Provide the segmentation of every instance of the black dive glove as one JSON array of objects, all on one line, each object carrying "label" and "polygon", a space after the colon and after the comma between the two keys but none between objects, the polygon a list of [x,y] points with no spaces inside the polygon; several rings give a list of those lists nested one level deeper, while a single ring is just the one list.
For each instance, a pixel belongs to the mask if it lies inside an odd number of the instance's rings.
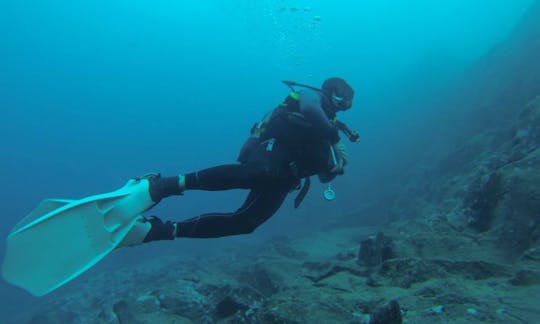
[{"label": "black dive glove", "polygon": [[156,216],[150,216],[150,218],[143,221],[150,222],[151,226],[150,230],[147,234],[143,241],[144,243],[153,241],[164,240],[174,240],[176,236],[177,223],[169,221],[164,223],[161,219]]}]

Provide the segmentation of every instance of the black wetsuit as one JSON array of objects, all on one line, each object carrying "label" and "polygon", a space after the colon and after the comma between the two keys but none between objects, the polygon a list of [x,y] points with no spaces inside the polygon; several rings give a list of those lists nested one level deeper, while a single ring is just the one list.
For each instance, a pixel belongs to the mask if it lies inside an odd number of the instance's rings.
[{"label": "black wetsuit", "polygon": [[323,111],[323,103],[326,98],[317,92],[310,90],[299,92],[299,99],[288,96],[284,102],[276,108],[257,144],[247,155],[240,164],[222,165],[185,175],[185,190],[203,190],[212,191],[234,189],[250,189],[248,197],[239,209],[231,213],[213,213],[205,214],[177,223],[177,237],[209,238],[250,233],[274,214],[282,204],[288,193],[299,185],[300,179],[327,171],[329,167],[329,146],[339,141],[338,132],[329,119],[328,112]]}]

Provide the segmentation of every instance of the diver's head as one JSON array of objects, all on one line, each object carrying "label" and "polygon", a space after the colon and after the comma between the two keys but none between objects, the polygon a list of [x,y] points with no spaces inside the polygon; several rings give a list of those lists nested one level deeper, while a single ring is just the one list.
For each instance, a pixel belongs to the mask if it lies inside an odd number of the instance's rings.
[{"label": "diver's head", "polygon": [[328,104],[330,105],[333,112],[348,110],[352,107],[352,102],[354,95],[354,90],[347,83],[344,79],[336,77],[332,77],[324,81],[322,85],[322,91],[328,100]]}]

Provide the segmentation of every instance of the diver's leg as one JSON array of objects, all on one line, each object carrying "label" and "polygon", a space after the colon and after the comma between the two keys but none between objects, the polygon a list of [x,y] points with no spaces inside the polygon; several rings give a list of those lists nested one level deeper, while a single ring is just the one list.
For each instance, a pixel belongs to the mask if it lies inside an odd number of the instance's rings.
[{"label": "diver's leg", "polygon": [[158,175],[153,175],[148,177],[150,184],[149,190],[153,201],[157,204],[161,199],[171,195],[177,195],[182,194],[184,190],[223,190],[239,188],[248,188],[252,189],[243,205],[235,213],[215,213],[202,215],[179,223],[169,221],[165,222],[154,216],[147,218],[141,217],[125,242],[121,246],[133,245],[158,240],[171,240],[177,237],[216,237],[249,233],[275,213],[287,195],[291,187],[291,178],[285,175],[277,176],[268,170],[254,165],[238,164],[234,165],[223,165],[188,174],[184,177],[180,176],[163,178]]},{"label": "diver's leg", "polygon": [[168,221],[164,223],[158,218],[153,216],[145,221],[151,223],[151,227],[149,231],[142,242],[149,242],[159,240],[172,240],[177,237],[204,238],[211,238],[251,233],[257,227],[272,216],[279,208],[282,204],[290,189],[290,186],[284,184],[280,186],[270,186],[265,189],[255,189],[251,191],[243,204],[236,212],[230,213],[215,213],[205,214],[180,222],[174,222]]},{"label": "diver's leg", "polygon": [[223,165],[210,168],[187,174],[184,177],[184,181],[180,178],[180,182],[183,182],[185,190],[199,190],[214,191],[234,189],[253,189],[257,187],[271,185],[279,181],[264,169],[256,165],[250,164],[231,164],[227,165]]},{"label": "diver's leg", "polygon": [[252,189],[258,186],[267,185],[270,178],[268,173],[259,167],[251,164],[232,164],[218,166],[183,175],[168,177],[155,176],[149,177],[150,185],[149,189],[151,198],[155,203],[159,203],[162,199],[174,195],[180,195],[186,190],[202,190],[213,191],[235,189]]},{"label": "diver's leg", "polygon": [[286,185],[270,187],[264,189],[257,189],[251,191],[243,205],[236,211],[232,213],[209,213],[180,222],[176,223],[176,237],[204,238],[210,238],[251,233],[260,225],[268,219],[280,208],[290,189],[290,186]]}]

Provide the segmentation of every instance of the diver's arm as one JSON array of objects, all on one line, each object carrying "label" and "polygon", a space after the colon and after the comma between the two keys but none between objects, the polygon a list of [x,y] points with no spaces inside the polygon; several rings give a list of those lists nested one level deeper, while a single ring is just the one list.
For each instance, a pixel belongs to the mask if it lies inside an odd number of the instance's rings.
[{"label": "diver's arm", "polygon": [[345,166],[347,165],[348,161],[348,153],[345,145],[340,139],[338,142],[332,145],[331,152],[333,155],[334,165],[333,167],[330,171],[330,173],[335,174],[343,174],[344,172]]},{"label": "diver's arm", "polygon": [[343,175],[348,161],[348,155],[346,147],[341,140],[334,144],[329,146],[329,153],[331,158],[332,164],[330,168],[319,173],[318,174],[319,180],[323,183],[327,183],[333,180],[337,175]]},{"label": "diver's arm", "polygon": [[300,92],[300,112],[311,125],[316,128],[318,133],[323,134],[324,137],[328,138],[333,145],[339,141],[339,137],[338,132],[334,125],[330,121],[326,115],[321,105],[321,100],[320,96],[317,92],[310,90],[305,90]]},{"label": "diver's arm", "polygon": [[351,129],[343,122],[339,120],[335,119],[334,121],[336,128],[343,132],[348,138],[351,142],[355,142],[356,143],[360,141],[360,134],[355,131]]},{"label": "diver's arm", "polygon": [[331,146],[330,149],[330,153],[332,154],[333,166],[329,171],[329,176],[324,178],[331,179],[336,175],[340,175],[344,173],[344,169],[348,159],[346,148],[339,136],[337,128],[330,121],[326,115],[321,105],[320,95],[313,91],[307,91],[301,93],[300,107],[300,111],[311,124],[318,129],[317,132],[322,133],[324,137],[328,139]]}]

